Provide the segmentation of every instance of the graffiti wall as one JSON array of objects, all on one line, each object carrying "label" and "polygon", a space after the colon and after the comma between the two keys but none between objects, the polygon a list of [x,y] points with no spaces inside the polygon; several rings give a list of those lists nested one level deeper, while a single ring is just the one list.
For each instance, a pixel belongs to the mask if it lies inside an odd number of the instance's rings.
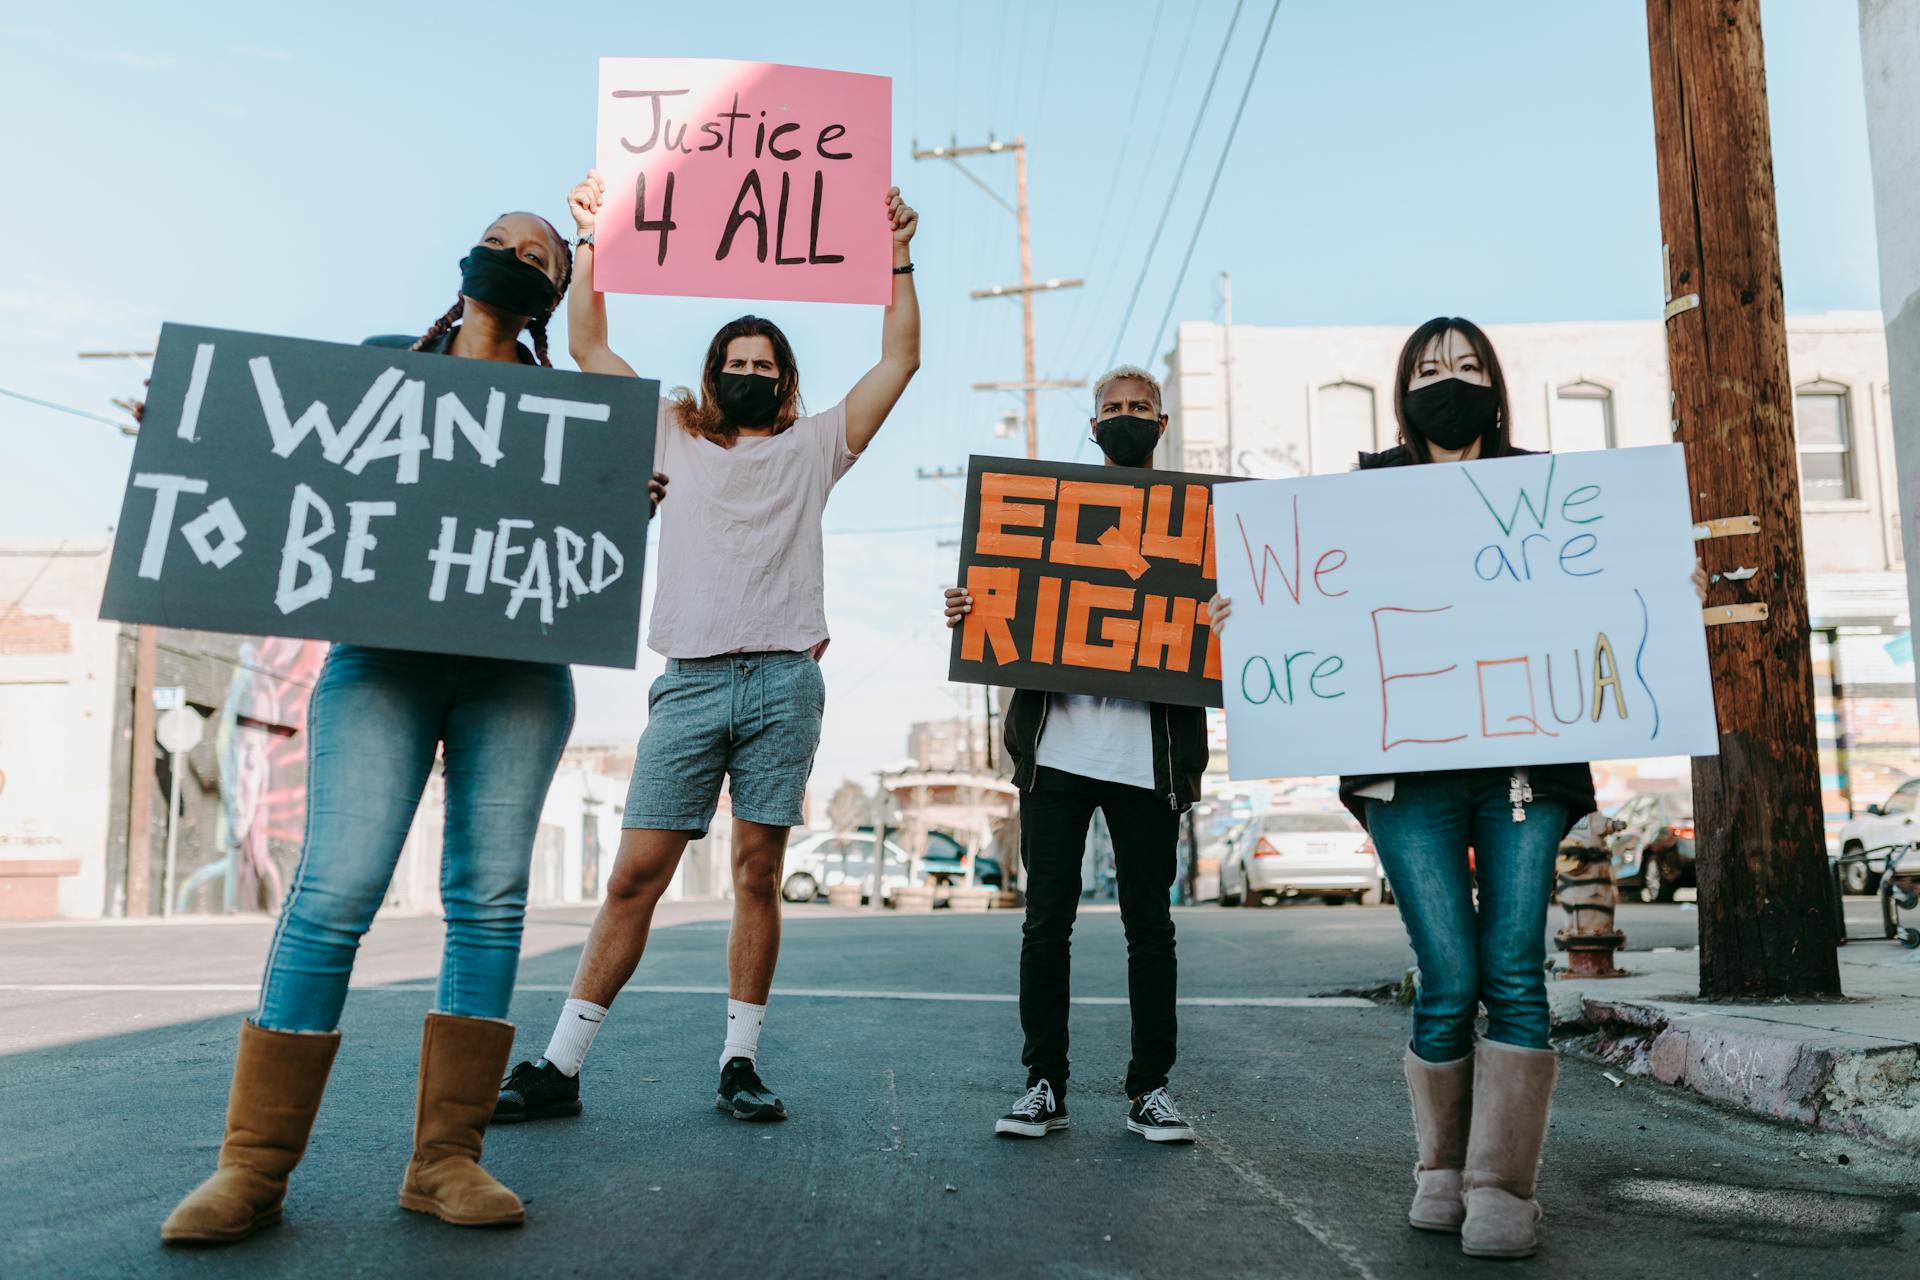
[{"label": "graffiti wall", "polygon": [[[298,860],[305,820],[308,699],[328,647],[322,643],[274,638],[215,637],[201,633],[168,633],[179,643],[163,646],[157,685],[175,678],[188,704],[206,717],[202,744],[180,758],[180,776],[173,777],[173,757],[159,756],[156,808],[163,827],[154,846],[160,850],[166,822],[178,820],[169,911],[173,913],[226,913],[275,909]],[[166,806],[175,785],[179,790],[175,820]]]}]

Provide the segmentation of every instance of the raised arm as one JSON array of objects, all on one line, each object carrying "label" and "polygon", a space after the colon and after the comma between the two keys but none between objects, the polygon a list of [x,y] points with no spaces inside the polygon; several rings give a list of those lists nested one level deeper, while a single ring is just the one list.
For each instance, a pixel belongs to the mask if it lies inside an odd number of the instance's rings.
[{"label": "raised arm", "polygon": [[[632,367],[610,349],[607,340],[607,321],[604,295],[593,287],[593,248],[590,243],[578,246],[573,269],[573,283],[568,300],[568,333],[570,354],[581,371],[620,376],[638,376]],[[605,188],[596,170],[590,170],[586,178],[569,192],[568,203],[581,237],[592,236]]]},{"label": "raised arm", "polygon": [[[874,438],[920,365],[919,312],[912,274],[903,272],[892,277],[892,300],[884,312],[881,360],[857,382],[846,398],[846,430],[848,446],[853,453],[862,453]],[[911,265],[910,243],[917,228],[917,213],[902,201],[897,187],[887,192],[887,211],[893,242],[893,261],[895,268]]]}]

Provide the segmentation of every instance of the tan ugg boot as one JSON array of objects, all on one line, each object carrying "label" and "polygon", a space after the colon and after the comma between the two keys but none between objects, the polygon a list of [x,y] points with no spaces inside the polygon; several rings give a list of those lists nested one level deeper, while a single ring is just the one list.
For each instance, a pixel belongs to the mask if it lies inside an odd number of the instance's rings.
[{"label": "tan ugg boot", "polygon": [[524,1209],[518,1197],[479,1167],[485,1129],[491,1117],[514,1038],[513,1026],[503,1021],[429,1013],[424,1026],[416,1100],[415,1149],[400,1190],[399,1203],[404,1209],[431,1214],[457,1226],[517,1226],[524,1222]]},{"label": "tan ugg boot", "polygon": [[1532,1256],[1536,1248],[1538,1222],[1543,1213],[1534,1198],[1538,1164],[1545,1137],[1558,1060],[1556,1051],[1525,1049],[1484,1039],[1478,1041],[1474,1070],[1472,1115],[1463,1180],[1465,1215],[1461,1230],[1463,1252],[1474,1257],[1517,1258]]},{"label": "tan ugg boot", "polygon": [[1417,1229],[1451,1233],[1459,1232],[1465,1211],[1462,1196],[1462,1171],[1467,1153],[1474,1059],[1471,1054],[1451,1062],[1438,1064],[1425,1061],[1409,1050],[1404,1057],[1404,1070],[1410,1094],[1419,1156],[1414,1172],[1417,1189],[1408,1216],[1409,1225]]},{"label": "tan ugg boot", "polygon": [[238,1241],[280,1221],[288,1177],[303,1155],[340,1040],[340,1033],[291,1033],[264,1029],[247,1020],[242,1023],[228,1105],[225,1134],[215,1172],[176,1206],[161,1228],[161,1239],[169,1244],[218,1244]]}]

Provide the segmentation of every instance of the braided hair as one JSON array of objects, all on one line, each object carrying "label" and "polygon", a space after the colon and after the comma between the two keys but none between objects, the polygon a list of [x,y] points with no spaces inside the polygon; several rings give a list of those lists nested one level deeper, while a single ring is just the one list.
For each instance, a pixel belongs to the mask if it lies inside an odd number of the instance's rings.
[{"label": "braided hair", "polygon": [[[409,348],[413,351],[421,351],[436,343],[458,323],[464,312],[464,296],[457,296],[453,304]],[[546,227],[559,249],[562,268],[556,299],[564,297],[571,282],[573,259],[569,242],[549,221],[536,215],[527,214],[536,218]],[[547,368],[553,367],[548,352],[548,330],[550,313],[532,318],[527,326],[537,362]],[[494,221],[513,215],[505,212]]]}]

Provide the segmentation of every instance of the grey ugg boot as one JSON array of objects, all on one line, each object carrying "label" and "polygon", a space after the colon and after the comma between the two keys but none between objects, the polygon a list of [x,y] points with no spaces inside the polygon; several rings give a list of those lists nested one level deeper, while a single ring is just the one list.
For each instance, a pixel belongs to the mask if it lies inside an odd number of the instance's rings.
[{"label": "grey ugg boot", "polygon": [[1542,1212],[1534,1198],[1537,1170],[1547,1127],[1551,1095],[1557,1075],[1557,1053],[1552,1049],[1532,1050],[1483,1039],[1476,1046],[1472,1113],[1463,1180],[1465,1215],[1461,1230],[1463,1252],[1474,1257],[1517,1258],[1533,1256],[1537,1242],[1537,1225]]},{"label": "grey ugg boot", "polygon": [[1474,1059],[1471,1054],[1449,1063],[1430,1063],[1409,1050],[1404,1057],[1404,1070],[1410,1094],[1419,1156],[1414,1172],[1417,1189],[1407,1218],[1411,1228],[1457,1234],[1465,1214],[1462,1196],[1462,1171],[1467,1153]]}]

